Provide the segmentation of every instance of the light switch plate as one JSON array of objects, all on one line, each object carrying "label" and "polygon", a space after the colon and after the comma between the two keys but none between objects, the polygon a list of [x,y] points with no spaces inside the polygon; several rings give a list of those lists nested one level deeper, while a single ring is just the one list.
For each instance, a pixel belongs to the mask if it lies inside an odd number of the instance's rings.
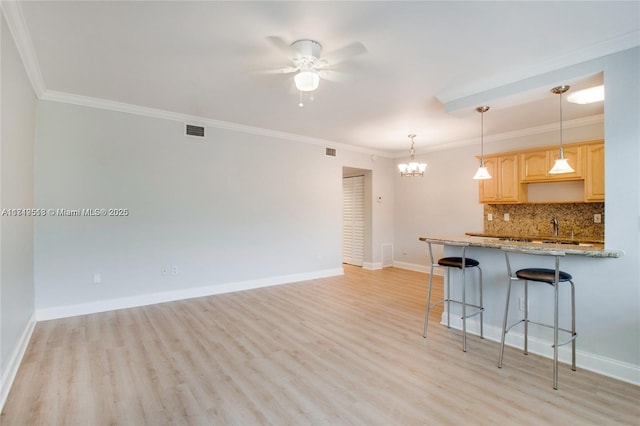
[{"label": "light switch plate", "polygon": [[594,223],[601,223],[602,221],[602,219],[601,214],[594,214]]},{"label": "light switch plate", "polygon": [[487,213],[487,220],[489,221],[493,221],[493,216],[490,212],[488,215]]}]

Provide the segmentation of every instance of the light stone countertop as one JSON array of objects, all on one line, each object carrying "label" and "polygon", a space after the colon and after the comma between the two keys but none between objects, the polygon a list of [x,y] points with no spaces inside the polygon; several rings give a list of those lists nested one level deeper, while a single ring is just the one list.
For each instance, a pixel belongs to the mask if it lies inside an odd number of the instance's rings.
[{"label": "light stone countertop", "polygon": [[574,255],[598,258],[617,258],[623,256],[624,252],[620,250],[606,249],[600,244],[591,244],[587,245],[579,244],[561,244],[537,242],[506,241],[494,238],[466,236],[462,237],[433,237],[420,237],[419,240],[424,242],[431,241],[435,243],[446,244],[463,244],[471,247],[492,248],[498,249],[507,248],[551,252],[563,252],[567,255]]}]

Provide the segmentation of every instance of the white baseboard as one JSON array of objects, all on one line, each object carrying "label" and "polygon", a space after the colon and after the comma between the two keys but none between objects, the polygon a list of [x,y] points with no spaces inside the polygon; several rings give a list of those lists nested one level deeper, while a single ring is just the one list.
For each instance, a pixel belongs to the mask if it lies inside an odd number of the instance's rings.
[{"label": "white baseboard", "polygon": [[36,324],[36,316],[34,312],[30,317],[16,348],[15,349],[7,365],[7,367],[0,377],[0,410],[1,412],[19,368],[29,343]]},{"label": "white baseboard", "polygon": [[[429,273],[430,267],[426,265],[412,263],[399,261],[394,260],[393,265],[395,267],[403,269],[410,270],[418,272]],[[439,276],[443,276],[443,272],[442,268],[434,268],[434,276],[438,275]]]},{"label": "white baseboard", "polygon": [[71,305],[46,308],[36,310],[37,321],[49,320],[129,308],[206,296],[253,289],[296,282],[343,275],[344,271],[342,267],[305,273],[295,274],[214,285],[156,293]]},{"label": "white baseboard", "polygon": [[370,270],[379,270],[383,268],[382,262],[363,262],[363,269]]},{"label": "white baseboard", "polygon": [[[579,334],[578,336],[576,354],[576,367],[636,385],[640,385],[640,366],[619,361],[614,359],[579,350]],[[528,343],[528,352],[548,358],[553,360],[553,353],[552,342],[529,336]],[[510,331],[506,336],[505,345],[521,349],[524,345],[524,335],[515,331]],[[501,327],[484,325],[484,338],[498,342],[501,342]],[[571,364],[571,344],[559,347],[558,356],[559,362]],[[467,332],[480,336],[479,317],[476,316],[467,320]],[[452,313],[450,320],[451,328],[462,330],[462,321],[459,315]],[[446,310],[441,316],[441,324],[446,326]],[[502,361],[505,365],[509,362],[508,358]],[[496,351],[496,364],[498,360],[498,355]]]}]

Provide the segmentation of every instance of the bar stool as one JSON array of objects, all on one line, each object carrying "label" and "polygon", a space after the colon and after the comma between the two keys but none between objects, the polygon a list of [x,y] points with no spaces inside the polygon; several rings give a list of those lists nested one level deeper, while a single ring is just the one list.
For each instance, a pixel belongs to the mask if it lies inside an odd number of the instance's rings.
[{"label": "bar stool", "polygon": [[[505,340],[506,334],[515,326],[524,323],[524,355],[528,354],[528,324],[530,323],[554,329],[553,346],[554,353],[553,376],[553,388],[558,390],[558,347],[570,343],[572,344],[572,370],[576,371],[575,344],[576,335],[575,328],[575,289],[571,274],[560,270],[560,258],[566,255],[563,251],[546,251],[521,248],[501,247],[505,254],[509,283],[507,294],[498,367],[502,368]],[[554,320],[553,325],[540,323],[529,320],[528,315],[528,281],[544,283],[552,286],[554,290]],[[508,253],[521,253],[534,255],[551,256],[555,258],[555,269],[539,268],[527,268],[518,270],[513,275]],[[511,287],[515,281],[524,281],[524,317],[511,325],[507,326]],[[569,282],[571,289],[571,330],[560,328],[558,322],[559,283]],[[569,333],[569,340],[558,344],[559,332]]]},{"label": "bar stool", "polygon": [[[447,328],[450,328],[450,303],[456,303],[462,305],[463,345],[463,351],[466,352],[466,336],[467,326],[466,322],[467,318],[480,314],[480,337],[483,338],[483,317],[482,282],[482,271],[477,260],[466,257],[465,252],[468,243],[460,242],[445,242],[438,240],[432,240],[425,238],[420,239],[427,243],[428,247],[430,262],[430,271],[428,292],[423,333],[423,337],[427,338],[427,329],[430,311],[434,307],[440,304],[447,303]],[[447,278],[446,282],[447,290],[447,297],[435,303],[431,304],[431,297],[434,267],[441,267],[447,270]],[[467,303],[466,298],[466,289],[465,270],[468,268],[477,268],[479,272],[479,305]],[[451,299],[450,284],[450,272],[451,268],[456,268],[461,270],[462,276],[462,300],[457,300]],[[435,263],[433,253],[432,244],[437,244],[445,246],[456,246],[461,248],[461,257],[442,257]],[[467,307],[475,308],[475,312],[467,315]]]}]

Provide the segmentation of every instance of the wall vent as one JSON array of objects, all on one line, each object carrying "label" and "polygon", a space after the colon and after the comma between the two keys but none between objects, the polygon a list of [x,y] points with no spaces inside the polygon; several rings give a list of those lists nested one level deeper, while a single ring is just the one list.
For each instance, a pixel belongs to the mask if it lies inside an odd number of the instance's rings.
[{"label": "wall vent", "polygon": [[335,157],[336,155],[336,149],[334,148],[328,148],[328,146],[325,150],[325,152],[326,156],[330,156]]},{"label": "wall vent", "polygon": [[200,126],[188,124],[186,124],[186,135],[189,136],[205,138],[205,128],[204,126]]}]

